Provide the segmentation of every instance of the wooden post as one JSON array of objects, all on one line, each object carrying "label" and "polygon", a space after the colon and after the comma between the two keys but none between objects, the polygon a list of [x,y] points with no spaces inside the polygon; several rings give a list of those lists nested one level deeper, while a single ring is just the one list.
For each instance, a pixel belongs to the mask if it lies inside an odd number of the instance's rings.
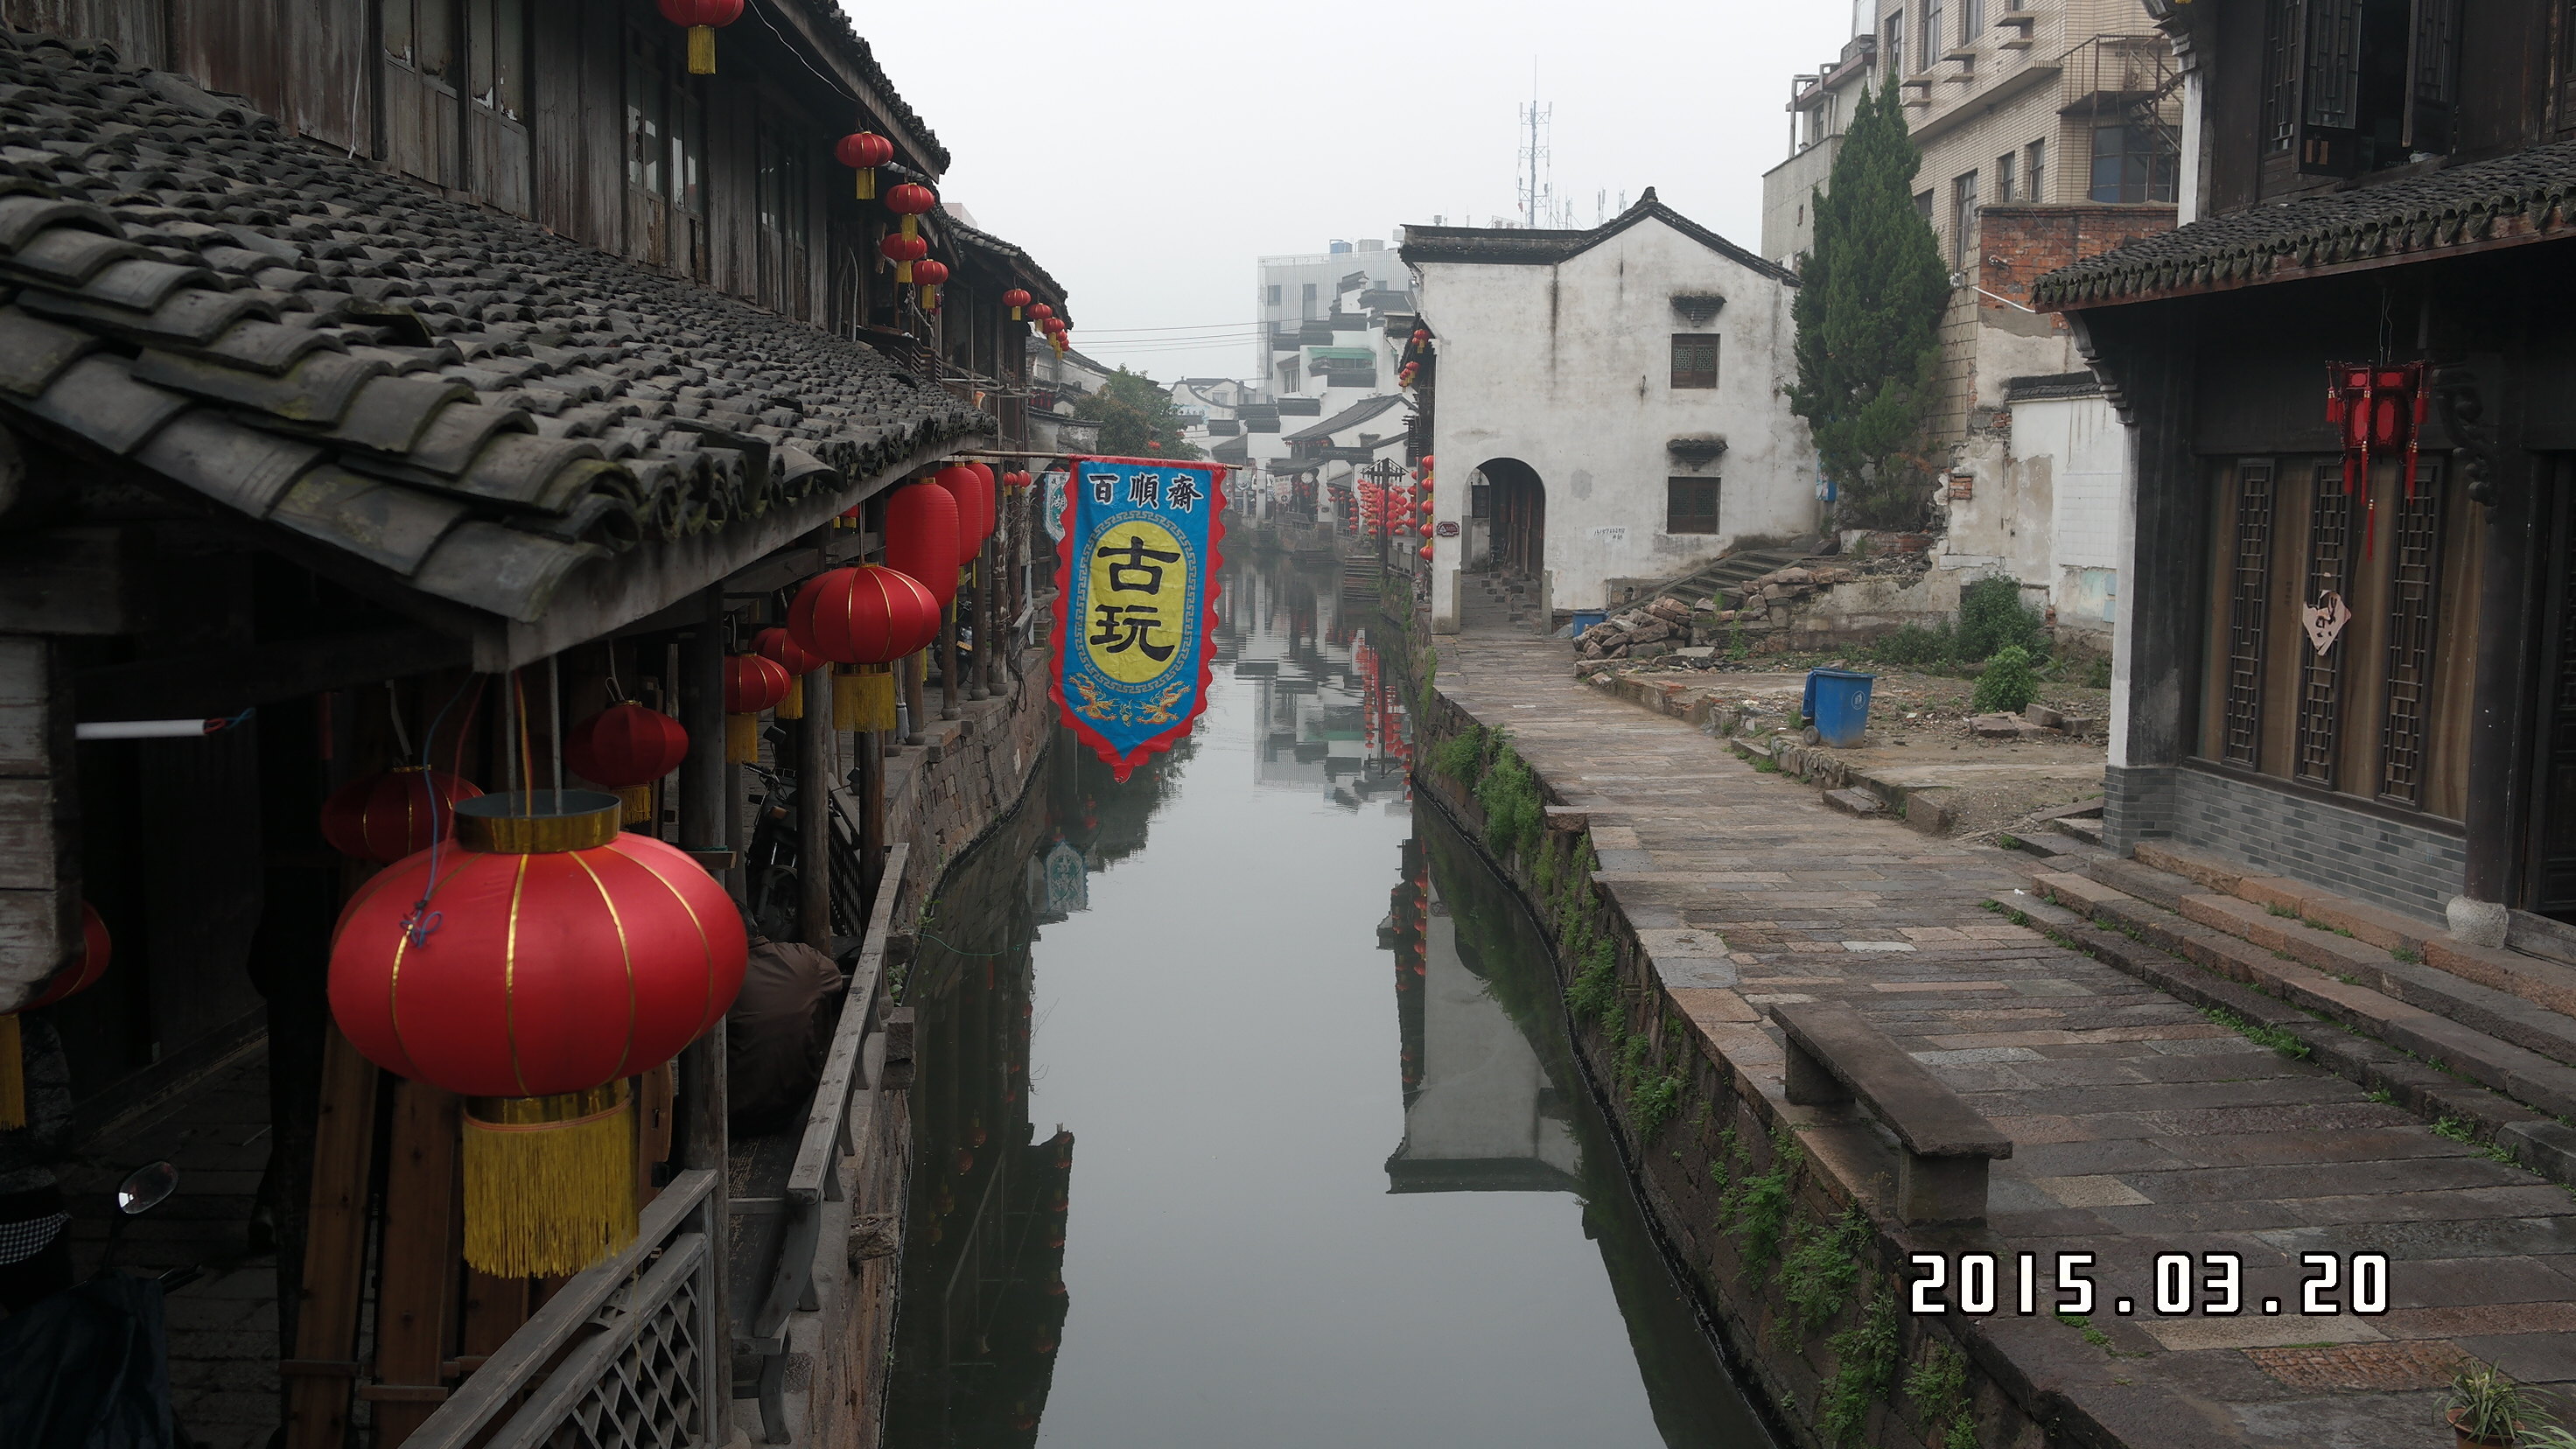
[{"label": "wooden post", "polygon": [[[676,1118],[681,1138],[681,1165],[686,1168],[707,1168],[715,1174],[706,1209],[720,1241],[708,1245],[718,1264],[727,1262],[732,1240],[728,1181],[729,1144],[726,1033],[721,1021],[680,1053]],[[732,1363],[734,1319],[730,1306],[729,1274],[721,1270],[708,1274],[709,1320],[725,1330],[725,1341],[701,1346],[721,1368]],[[731,1441],[732,1399],[730,1392],[720,1392],[709,1406],[704,1442],[721,1446]],[[729,1383],[729,1370],[719,1375],[719,1381]]]},{"label": "wooden post", "polygon": [[[995,657],[1003,646],[1004,631],[999,614],[1000,593],[994,573],[999,552],[996,539],[988,539],[981,548],[978,569],[975,698],[989,698],[996,692]],[[998,490],[995,505],[998,510]]]},{"label": "wooden post", "polygon": [[941,654],[942,680],[940,719],[953,720],[960,718],[959,686],[957,650],[958,607],[953,597],[944,615],[939,641]]},{"label": "wooden post", "polygon": [[381,1449],[397,1449],[446,1397],[443,1382],[451,1328],[457,1316],[460,1245],[455,1237],[462,1102],[456,1095],[423,1083],[402,1081],[395,1084],[379,1273],[374,1382],[358,1389],[374,1406],[374,1443]]},{"label": "wooden post", "polygon": [[861,843],[863,878],[868,896],[872,903],[883,875],[887,836],[885,812],[885,765],[879,742],[892,743],[892,732],[873,732],[861,737],[857,766],[861,813]]},{"label": "wooden post", "polygon": [[[680,720],[689,737],[689,748],[680,773],[680,845],[686,850],[719,850],[729,845],[726,809],[730,768],[725,764],[722,684],[721,591],[712,588],[706,593],[704,622],[681,635],[677,689]],[[739,869],[723,873],[729,887],[739,892]]]},{"label": "wooden post", "polygon": [[905,703],[910,727],[903,736],[902,743],[909,746],[919,746],[927,743],[925,725],[927,716],[925,679],[928,650],[924,649],[907,657],[902,666],[904,673]]},{"label": "wooden post", "polygon": [[799,889],[798,932],[804,942],[831,954],[831,896],[830,889],[832,838],[830,829],[831,775],[831,668],[827,665],[804,676],[801,686],[806,703],[794,737],[798,790],[798,883]]},{"label": "wooden post", "polygon": [[374,1146],[375,1106],[379,1073],[334,1026],[326,1035],[302,1296],[297,1316],[296,1357],[280,1364],[288,1401],[285,1449],[337,1449],[346,1442],[351,1396],[357,1373],[355,1354],[366,1253],[368,1184]]}]

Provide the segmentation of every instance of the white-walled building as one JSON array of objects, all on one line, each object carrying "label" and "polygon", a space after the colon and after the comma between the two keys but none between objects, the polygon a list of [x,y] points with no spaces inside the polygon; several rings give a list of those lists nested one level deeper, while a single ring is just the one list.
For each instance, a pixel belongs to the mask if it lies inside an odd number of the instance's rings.
[{"label": "white-walled building", "polygon": [[1427,402],[1436,467],[1432,611],[1435,630],[1456,631],[1462,568],[1487,565],[1532,578],[1548,610],[1605,608],[1618,581],[1670,579],[1749,542],[1807,536],[1818,526],[1815,454],[1806,424],[1791,412],[1794,275],[1674,212],[1649,189],[1634,207],[1592,230],[1408,227],[1401,254],[1419,279],[1420,317],[1437,351]]}]

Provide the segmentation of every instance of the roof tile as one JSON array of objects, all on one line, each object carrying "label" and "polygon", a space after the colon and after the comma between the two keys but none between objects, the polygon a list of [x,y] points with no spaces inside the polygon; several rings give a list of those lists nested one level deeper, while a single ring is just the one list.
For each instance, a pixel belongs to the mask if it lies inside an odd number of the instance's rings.
[{"label": "roof tile", "polygon": [[84,332],[30,316],[16,307],[0,308],[0,387],[26,397],[40,393],[64,368],[101,345],[97,339]]},{"label": "roof tile", "polygon": [[136,377],[200,396],[256,408],[292,422],[331,425],[344,417],[362,385],[387,371],[382,363],[337,352],[311,353],[282,375],[272,376],[240,369],[216,360],[147,349],[134,367]]},{"label": "roof tile", "polygon": [[198,409],[180,416],[161,429],[135,457],[144,466],[255,517],[265,517],[287,487],[326,456],[322,448],[240,424],[212,410]]},{"label": "roof tile", "polygon": [[335,465],[324,465],[301,476],[280,498],[270,516],[275,522],[353,553],[403,575],[410,576],[444,536],[467,518],[467,505],[359,474]]},{"label": "roof tile", "polygon": [[27,406],[31,414],[119,454],[131,452],[187,405],[186,398],[137,382],[120,363],[94,355],[77,362],[55,379],[42,395]]}]

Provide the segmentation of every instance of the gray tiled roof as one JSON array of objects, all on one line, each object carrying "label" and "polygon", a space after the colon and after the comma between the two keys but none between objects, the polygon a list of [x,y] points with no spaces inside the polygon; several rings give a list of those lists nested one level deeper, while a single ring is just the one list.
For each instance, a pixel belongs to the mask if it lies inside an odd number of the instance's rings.
[{"label": "gray tiled roof", "polygon": [[384,175],[172,75],[119,66],[110,50],[0,31],[0,422],[139,466],[146,475],[370,562],[423,592],[512,620],[534,622],[566,579],[621,554],[705,550],[705,539],[778,508],[839,496],[927,451],[990,430],[991,420],[865,347]]},{"label": "gray tiled roof", "polygon": [[1628,210],[1598,227],[1586,229],[1488,228],[1407,225],[1400,252],[1406,264],[1451,263],[1511,265],[1550,265],[1567,260],[1650,218],[1659,220],[1701,244],[1754,271],[1794,285],[1796,274],[1743,248],[1663,204],[1650,186]]},{"label": "gray tiled roof", "polygon": [[2576,142],[2561,142],[2441,171],[2230,212],[2136,241],[2045,274],[2033,286],[2034,307],[2072,309],[2284,279],[2306,269],[2405,259],[2408,255],[2479,243],[2542,239],[2567,234],[2576,214]]},{"label": "gray tiled roof", "polygon": [[1285,441],[1292,442],[1320,440],[1374,418],[1403,403],[1404,399],[1399,395],[1390,394],[1366,399],[1343,410],[1331,417],[1287,435]]}]

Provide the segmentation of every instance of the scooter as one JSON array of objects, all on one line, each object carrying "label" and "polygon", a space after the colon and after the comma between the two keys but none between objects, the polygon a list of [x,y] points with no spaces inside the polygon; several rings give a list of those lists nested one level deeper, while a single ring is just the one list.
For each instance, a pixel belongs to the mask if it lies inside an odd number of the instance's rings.
[{"label": "scooter", "polygon": [[167,1161],[148,1164],[128,1175],[115,1194],[117,1210],[97,1275],[0,1321],[0,1443],[15,1449],[193,1449],[195,1441],[178,1426],[171,1409],[165,1315],[165,1296],[201,1278],[202,1268],[191,1266],[150,1277],[115,1270],[114,1259],[128,1221],[164,1203],[176,1191],[180,1173]]}]

